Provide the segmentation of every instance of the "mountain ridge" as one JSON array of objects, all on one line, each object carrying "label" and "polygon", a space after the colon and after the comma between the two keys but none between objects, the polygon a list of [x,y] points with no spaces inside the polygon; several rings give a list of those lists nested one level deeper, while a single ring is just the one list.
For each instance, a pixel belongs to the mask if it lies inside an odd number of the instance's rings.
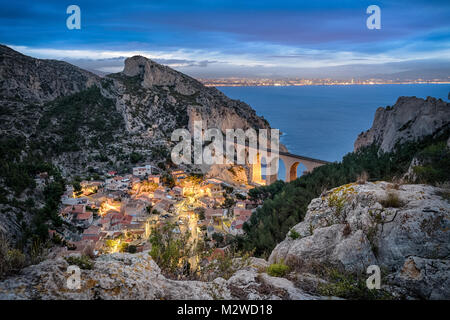
[{"label": "mountain ridge", "polygon": [[[248,105],[240,101],[231,99],[215,88],[206,87],[195,79],[141,56],[127,58],[122,72],[101,77],[63,61],[35,59],[19,53],[8,47],[1,45],[0,50],[0,99],[2,103],[2,130],[6,135],[23,136],[27,139],[34,135],[39,143],[42,137],[46,138],[47,132],[38,132],[43,128],[39,124],[42,119],[56,104],[68,101],[63,98],[78,93],[78,100],[94,109],[99,107],[92,101],[83,101],[83,94],[92,87],[97,87],[100,91],[99,99],[110,99],[115,107],[109,109],[114,117],[117,112],[124,119],[117,131],[124,133],[115,142],[115,148],[132,152],[138,145],[143,146],[137,151],[149,156],[147,160],[151,159],[150,149],[154,148],[155,141],[159,141],[167,153],[171,146],[170,135],[173,130],[179,128],[192,129],[193,121],[202,120],[205,128],[220,128],[224,133],[226,129],[270,128],[268,122],[261,117]],[[64,116],[65,108],[56,108],[60,112],[51,114],[50,122],[59,126]],[[79,146],[95,153],[108,153],[108,146],[100,144],[98,148],[88,148],[89,142]],[[82,170],[86,166],[78,165],[73,168]],[[78,135],[87,135],[80,131]],[[97,122],[103,122],[99,117]],[[167,160],[167,156],[160,160]]]}]

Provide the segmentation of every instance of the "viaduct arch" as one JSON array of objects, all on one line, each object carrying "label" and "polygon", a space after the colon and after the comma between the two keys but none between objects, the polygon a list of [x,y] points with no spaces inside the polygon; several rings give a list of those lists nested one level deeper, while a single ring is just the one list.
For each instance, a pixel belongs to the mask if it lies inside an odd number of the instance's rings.
[{"label": "viaduct arch", "polygon": [[[262,178],[262,161],[261,157],[258,152],[256,156],[256,161],[252,164],[250,164],[251,178],[251,182],[258,184],[264,184],[268,185],[274,183],[278,178],[278,160],[281,159],[284,164],[286,172],[285,177],[285,181],[288,182],[295,180],[297,177],[297,170],[299,163],[306,167],[305,173],[311,172],[314,168],[330,163],[326,161],[303,156],[292,154],[288,152],[283,152],[279,151],[278,157],[274,157],[268,165],[267,163],[267,167],[276,166],[276,169],[274,173],[270,175],[266,175],[265,179]],[[266,150],[268,151],[268,157],[270,160],[270,150]]]}]

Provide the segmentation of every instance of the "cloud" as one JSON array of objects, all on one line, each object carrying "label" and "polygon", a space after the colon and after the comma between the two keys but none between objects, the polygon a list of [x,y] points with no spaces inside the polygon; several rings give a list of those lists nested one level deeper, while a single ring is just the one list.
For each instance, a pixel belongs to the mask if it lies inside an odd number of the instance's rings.
[{"label": "cloud", "polygon": [[391,1],[380,4],[382,15],[382,30],[368,30],[365,25],[366,16],[365,9],[373,2],[368,0],[337,1],[333,0],[316,1],[274,0],[267,1],[253,0],[233,0],[151,1],[141,2],[134,0],[122,1],[116,0],[78,1],[82,14],[82,29],[75,31],[65,28],[66,4],[59,1],[41,0],[38,5],[22,0],[3,3],[0,15],[0,33],[5,44],[13,44],[13,48],[28,55],[43,58],[62,59],[83,67],[104,72],[116,72],[122,70],[124,58],[136,55],[141,55],[191,74],[229,74],[232,70],[237,74],[292,74],[291,70],[303,70],[350,66],[373,66],[420,60],[440,60],[444,65],[449,63],[450,58],[450,2],[433,0]]}]

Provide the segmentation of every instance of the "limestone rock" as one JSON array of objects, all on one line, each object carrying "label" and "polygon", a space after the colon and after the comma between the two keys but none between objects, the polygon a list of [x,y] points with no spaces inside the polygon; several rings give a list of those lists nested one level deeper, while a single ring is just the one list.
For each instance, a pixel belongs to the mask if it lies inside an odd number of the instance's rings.
[{"label": "limestone rock", "polygon": [[39,59],[32,58],[21,54],[4,45],[0,45],[0,89],[1,95],[0,100],[26,101],[28,103],[40,103],[49,101],[61,96],[67,95],[78,92],[100,82],[100,78],[92,73],[62,61]]},{"label": "limestone rock", "polygon": [[[450,247],[450,203],[441,196],[442,189],[425,185],[400,185],[397,191],[392,184],[385,182],[359,184],[350,184],[333,189],[312,201],[309,206],[304,221],[293,227],[301,236],[293,241],[289,236],[275,247],[269,259],[270,264],[282,260],[301,272],[310,272],[318,265],[333,266],[352,273],[364,273],[369,265],[376,264],[388,272],[391,276],[392,283],[416,289],[408,292],[413,296],[432,298],[449,296],[450,290],[448,286],[441,288],[439,282],[449,276],[448,270]],[[399,199],[399,207],[388,207],[386,199],[390,193]],[[405,262],[415,256],[413,269]],[[416,281],[421,284],[415,286]]]},{"label": "limestone rock", "polygon": [[434,134],[446,128],[450,125],[450,104],[440,99],[429,97],[425,100],[420,98],[412,97],[399,97],[394,106],[385,108],[380,107],[376,111],[372,127],[367,131],[360,134],[354,144],[355,151],[362,147],[375,143],[379,144],[382,151],[388,152],[393,150],[396,144],[417,140],[425,136]]},{"label": "limestone rock", "polygon": [[249,267],[239,270],[229,279],[217,278],[211,282],[191,281],[179,281],[168,279],[162,275],[159,268],[146,251],[138,254],[123,254],[119,253],[101,256],[96,259],[91,270],[81,270],[81,282],[80,289],[68,289],[67,282],[70,274],[66,272],[69,265],[65,259],[59,258],[45,261],[39,264],[23,269],[19,275],[7,279],[0,283],[0,299],[117,299],[193,299],[197,300],[210,299],[317,299],[321,297],[312,296],[295,287],[293,283],[287,279],[271,277],[264,273],[260,273],[259,268],[267,266],[267,262],[261,259],[253,259]]},{"label": "limestone rock", "polygon": [[391,281],[400,287],[414,293],[420,298],[425,299],[441,299],[450,300],[450,261],[441,259],[426,259],[414,256],[409,256],[405,261],[402,268],[395,274],[391,276]]}]

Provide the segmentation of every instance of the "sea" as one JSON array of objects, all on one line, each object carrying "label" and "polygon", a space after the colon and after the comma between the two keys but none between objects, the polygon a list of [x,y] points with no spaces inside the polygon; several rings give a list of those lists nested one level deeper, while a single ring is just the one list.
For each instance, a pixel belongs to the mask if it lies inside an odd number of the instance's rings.
[{"label": "sea", "polygon": [[[282,134],[280,140],[288,149],[290,153],[330,161],[340,161],[344,155],[353,150],[353,145],[359,133],[371,127],[376,109],[380,107],[393,106],[400,96],[414,96],[422,98],[433,97],[447,101],[450,90],[450,84],[388,84],[384,85],[283,86],[235,87],[217,87],[230,98],[241,100],[245,102],[255,109],[257,114],[267,119],[272,127],[280,130]],[[279,178],[284,179],[284,166],[280,162]],[[299,175],[304,171],[305,167],[299,166],[298,171]]]}]

